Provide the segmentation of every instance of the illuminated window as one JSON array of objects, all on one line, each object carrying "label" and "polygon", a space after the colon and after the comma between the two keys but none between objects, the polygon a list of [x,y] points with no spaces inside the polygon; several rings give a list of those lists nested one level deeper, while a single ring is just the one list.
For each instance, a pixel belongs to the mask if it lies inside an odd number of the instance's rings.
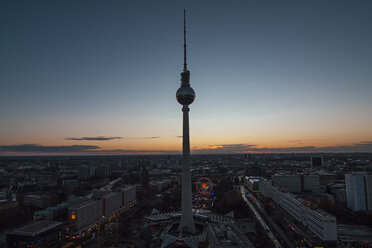
[{"label": "illuminated window", "polygon": [[76,218],[75,214],[72,214],[71,217],[72,220],[75,220]]}]

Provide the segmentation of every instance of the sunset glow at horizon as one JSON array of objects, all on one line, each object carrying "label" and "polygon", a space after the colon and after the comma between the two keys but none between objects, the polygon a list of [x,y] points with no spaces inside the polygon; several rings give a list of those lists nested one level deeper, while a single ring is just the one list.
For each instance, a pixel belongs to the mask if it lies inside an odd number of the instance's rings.
[{"label": "sunset glow at horizon", "polygon": [[188,68],[191,72],[190,82],[196,93],[196,99],[190,107],[190,137],[192,154],[372,152],[372,33],[372,2],[364,1],[238,1],[228,4],[224,1],[192,1],[185,3],[170,1],[148,2],[145,9],[140,3],[121,1],[71,1],[12,1],[0,3],[0,31],[3,35],[0,43],[0,156],[45,155],[99,155],[182,154],[182,108],[175,99],[183,66],[183,8],[188,10]]}]

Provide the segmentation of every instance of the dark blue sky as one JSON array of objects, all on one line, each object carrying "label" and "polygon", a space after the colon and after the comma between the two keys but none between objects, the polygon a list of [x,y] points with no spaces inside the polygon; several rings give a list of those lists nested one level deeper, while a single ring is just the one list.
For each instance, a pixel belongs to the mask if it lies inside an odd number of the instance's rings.
[{"label": "dark blue sky", "polygon": [[[103,149],[129,149],[176,150],[180,148],[181,118],[180,107],[175,100],[175,92],[179,86],[179,74],[182,70],[183,8],[187,8],[188,28],[188,59],[192,85],[198,98],[191,107],[191,132],[194,149],[206,149],[228,144],[251,144],[261,147],[343,146],[372,141],[372,81],[372,1],[127,1],[1,1],[0,6],[0,85],[0,145],[4,146],[25,144],[55,145],[97,145]],[[110,140],[100,143],[64,139],[68,137],[92,137],[96,136],[127,137],[131,139]],[[137,137],[160,137],[155,140]],[[296,145],[287,142],[297,140]]]}]

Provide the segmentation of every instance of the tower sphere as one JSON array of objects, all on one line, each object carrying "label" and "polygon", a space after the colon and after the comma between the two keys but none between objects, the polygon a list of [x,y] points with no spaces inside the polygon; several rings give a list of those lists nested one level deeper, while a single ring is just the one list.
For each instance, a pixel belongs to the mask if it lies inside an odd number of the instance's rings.
[{"label": "tower sphere", "polygon": [[182,86],[177,90],[176,97],[178,102],[182,105],[188,105],[192,103],[194,101],[195,97],[195,93],[193,89],[189,86]]}]

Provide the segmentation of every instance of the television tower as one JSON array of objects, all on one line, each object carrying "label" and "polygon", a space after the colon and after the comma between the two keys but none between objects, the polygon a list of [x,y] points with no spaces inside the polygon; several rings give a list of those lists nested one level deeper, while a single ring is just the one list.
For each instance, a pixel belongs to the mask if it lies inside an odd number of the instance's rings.
[{"label": "television tower", "polygon": [[195,98],[195,94],[194,90],[190,86],[190,72],[187,68],[186,55],[186,15],[184,9],[184,64],[183,71],[181,74],[181,87],[177,90],[176,97],[178,102],[183,105],[182,109],[183,115],[183,151],[182,174],[182,198],[181,219],[180,224],[178,229],[182,234],[187,232],[191,233],[195,233],[195,226],[193,218],[192,207],[191,175],[189,162],[190,158],[190,152],[189,129],[189,105],[193,102]]}]

